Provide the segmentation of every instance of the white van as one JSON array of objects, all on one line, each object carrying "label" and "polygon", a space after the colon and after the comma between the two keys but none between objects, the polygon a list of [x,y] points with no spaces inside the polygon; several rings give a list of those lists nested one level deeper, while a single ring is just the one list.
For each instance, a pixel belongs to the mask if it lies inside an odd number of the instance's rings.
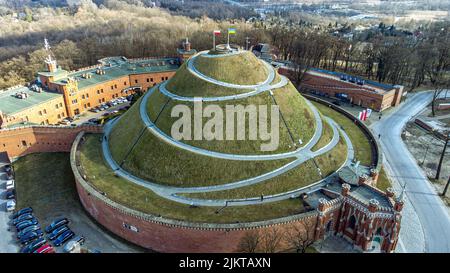
[{"label": "white van", "polygon": [[15,200],[8,200],[6,204],[6,211],[10,212],[15,210],[16,204]]},{"label": "white van", "polygon": [[15,186],[14,184],[14,180],[7,180],[6,183],[6,189],[7,191],[12,190],[13,190]]}]

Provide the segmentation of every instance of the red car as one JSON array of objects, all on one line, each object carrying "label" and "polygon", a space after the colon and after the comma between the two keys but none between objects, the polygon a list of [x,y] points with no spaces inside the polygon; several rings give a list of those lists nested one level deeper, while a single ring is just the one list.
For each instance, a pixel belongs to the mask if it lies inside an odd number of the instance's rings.
[{"label": "red car", "polygon": [[50,245],[48,244],[46,244],[42,246],[35,251],[33,252],[36,253],[55,253],[55,252],[54,248]]}]

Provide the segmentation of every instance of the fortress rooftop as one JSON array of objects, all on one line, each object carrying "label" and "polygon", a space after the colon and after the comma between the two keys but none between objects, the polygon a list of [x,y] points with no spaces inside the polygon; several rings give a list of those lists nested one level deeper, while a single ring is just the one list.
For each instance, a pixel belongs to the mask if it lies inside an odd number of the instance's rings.
[{"label": "fortress rooftop", "polygon": [[[78,88],[81,89],[87,88],[97,84],[133,74],[153,73],[171,71],[176,71],[179,67],[179,63],[178,58],[152,58],[132,59],[128,59],[124,57],[110,57],[99,60],[99,65],[81,69],[76,71],[66,72],[54,83],[62,85],[67,84],[69,78],[75,79],[78,83]],[[49,72],[40,72],[38,73],[46,76]],[[105,73],[96,73],[100,71]],[[59,77],[62,74],[58,74]]]},{"label": "fortress rooftop", "polygon": [[[38,92],[33,90],[28,87],[22,86],[17,86],[4,90],[0,90],[0,111],[1,113],[10,115],[19,112],[36,105],[47,101],[52,100],[58,97],[62,97],[62,94],[46,91]],[[21,93],[27,97],[21,98],[17,95]]]}]

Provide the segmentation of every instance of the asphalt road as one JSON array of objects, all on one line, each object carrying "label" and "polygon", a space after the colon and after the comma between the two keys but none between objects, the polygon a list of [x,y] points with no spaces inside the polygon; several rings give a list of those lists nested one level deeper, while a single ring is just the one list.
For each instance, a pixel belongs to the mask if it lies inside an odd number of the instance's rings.
[{"label": "asphalt road", "polygon": [[[401,138],[401,133],[403,128],[408,121],[425,107],[432,100],[432,93],[428,92],[422,92],[409,97],[397,110],[386,117],[384,115],[380,122],[375,123],[372,127],[376,134],[381,134],[381,144],[384,155],[389,168],[393,173],[394,178],[401,184],[406,185],[405,192],[406,196],[411,202],[418,217],[423,230],[425,243],[425,252],[450,252],[450,218],[444,204],[408,150]],[[413,249],[409,249],[406,247],[405,252],[417,252]]]}]

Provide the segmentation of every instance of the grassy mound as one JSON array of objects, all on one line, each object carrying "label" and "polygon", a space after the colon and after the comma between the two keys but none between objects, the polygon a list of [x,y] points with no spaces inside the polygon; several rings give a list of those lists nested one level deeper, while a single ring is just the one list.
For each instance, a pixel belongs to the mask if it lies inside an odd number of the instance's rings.
[{"label": "grassy mound", "polygon": [[[193,198],[208,199],[231,199],[240,198],[259,197],[262,195],[271,195],[286,192],[304,187],[316,182],[329,175],[334,171],[341,167],[346,158],[346,144],[342,137],[334,149],[324,154],[319,156],[312,160],[307,161],[293,169],[279,176],[254,185],[223,191],[183,194],[185,196]],[[319,167],[322,173],[321,177],[316,167]]]},{"label": "grassy mound", "polygon": [[150,190],[134,184],[114,175],[114,172],[109,167],[102,157],[101,145],[99,141],[100,135],[86,135],[86,141],[80,145],[79,153],[80,171],[86,175],[88,181],[98,190],[105,193],[107,197],[114,201],[136,210],[156,215],[160,215],[164,218],[168,218],[196,222],[221,223],[228,223],[258,221],[292,215],[301,213],[305,211],[301,201],[297,199],[291,200],[287,200],[266,204],[237,207],[229,207],[216,214],[217,207],[203,207],[191,208],[190,206],[171,201],[161,197]]},{"label": "grassy mound", "polygon": [[177,70],[175,75],[170,79],[166,86],[167,89],[172,93],[182,96],[193,97],[198,96],[205,97],[220,96],[233,95],[242,93],[246,93],[252,91],[248,89],[239,89],[229,88],[213,84],[203,80],[195,76],[188,71],[186,62]]},{"label": "grassy mound", "polygon": [[351,121],[350,119],[336,111],[320,103],[312,102],[319,110],[323,114],[331,118],[343,128],[349,137],[353,145],[355,152],[355,156],[356,160],[360,161],[362,165],[371,166],[371,147],[368,139],[360,128]]},{"label": "grassy mound", "polygon": [[[237,140],[237,121],[235,117],[234,126],[234,140],[226,140],[225,133],[223,135],[224,140],[182,140],[187,144],[209,150],[226,153],[241,154],[271,154],[291,151],[295,148],[294,141],[298,147],[305,145],[312,137],[314,133],[316,124],[313,114],[311,110],[306,103],[304,98],[299,95],[295,88],[290,84],[287,86],[273,90],[273,97],[269,92],[265,92],[258,95],[239,100],[209,103],[205,102],[202,103],[203,110],[210,105],[216,105],[220,107],[224,113],[223,118],[223,124],[226,125],[226,119],[225,110],[228,105],[241,105],[245,107],[249,105],[266,105],[268,110],[268,116],[269,124],[271,123],[270,114],[270,106],[277,104],[281,113],[279,120],[279,144],[277,149],[273,151],[261,151],[261,144],[269,142],[263,141],[258,136],[258,140],[249,140],[249,115],[245,116],[246,141]],[[167,134],[171,134],[172,125],[179,117],[171,117],[171,113],[174,106],[181,105],[187,105],[191,110],[191,120],[194,120],[193,113],[194,104],[190,102],[183,102],[172,100],[161,110],[161,106],[154,106],[165,100],[160,98],[161,94],[152,94],[147,106],[150,118],[155,121],[152,117],[158,115],[158,119],[155,124]],[[212,118],[205,118],[203,120],[203,125]],[[302,140],[303,144],[299,145],[298,139]],[[152,97],[159,98],[153,101]],[[151,112],[160,112],[160,115]],[[153,109],[158,109],[158,111],[152,110]]]},{"label": "grassy mound", "polygon": [[203,74],[220,81],[236,84],[248,85],[252,85],[260,83],[266,80],[269,74],[268,70],[264,65],[262,60],[258,59],[254,54],[248,51],[243,52],[243,53],[236,55],[222,57],[210,58],[199,55],[195,60],[194,65],[197,70]]},{"label": "grassy mound", "polygon": [[110,149],[113,157],[119,165],[121,164],[124,169],[140,177],[153,182],[167,185],[185,187],[223,184],[257,176],[287,164],[293,159],[262,161],[240,161],[219,159],[200,155],[172,146],[161,140],[148,130],[140,120],[139,109],[140,100],[117,122],[110,135]]}]

